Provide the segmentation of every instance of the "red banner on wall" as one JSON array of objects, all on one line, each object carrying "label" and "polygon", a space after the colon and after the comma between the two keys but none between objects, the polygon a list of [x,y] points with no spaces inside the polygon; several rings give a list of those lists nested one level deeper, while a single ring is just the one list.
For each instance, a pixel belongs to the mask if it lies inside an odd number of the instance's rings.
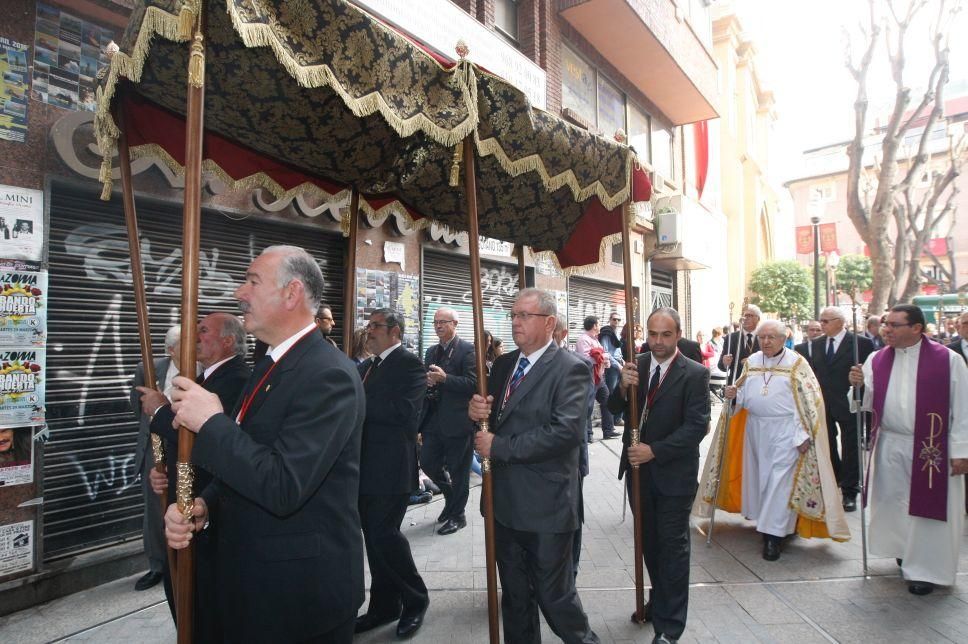
[{"label": "red banner on wall", "polygon": [[799,254],[808,254],[812,253],[814,249],[813,240],[813,235],[812,226],[800,226],[796,228],[796,252]]},{"label": "red banner on wall", "polygon": [[821,252],[827,253],[835,251],[838,251],[837,244],[837,240],[836,223],[828,223],[819,225],[820,245]]}]

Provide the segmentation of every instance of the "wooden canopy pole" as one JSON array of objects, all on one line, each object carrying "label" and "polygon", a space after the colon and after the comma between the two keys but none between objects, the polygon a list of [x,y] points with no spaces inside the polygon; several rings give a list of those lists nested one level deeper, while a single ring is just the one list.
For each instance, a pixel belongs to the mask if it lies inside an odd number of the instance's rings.
[{"label": "wooden canopy pole", "polygon": [[527,280],[525,256],[526,246],[520,244],[517,249],[518,275],[518,287],[519,291],[527,287]]},{"label": "wooden canopy pole", "polygon": [[[142,259],[140,253],[140,237],[133,193],[130,153],[125,133],[123,110],[119,108],[115,113],[115,119],[120,131],[118,142],[123,207],[128,236],[132,283],[136,308],[138,333],[143,366],[144,386],[157,389],[157,376],[155,372]],[[155,471],[165,473],[165,456],[163,443],[158,435],[150,434]],[[175,553],[173,549],[166,547],[170,578],[175,579]],[[163,517],[168,505],[168,493],[166,489],[159,497]]]},{"label": "wooden canopy pole", "polygon": [[359,218],[359,194],[355,189],[351,191],[348,249],[345,267],[344,288],[343,337],[344,351],[348,357],[353,358],[353,351],[355,328],[356,296],[356,252]]},{"label": "wooden canopy pole", "polygon": [[[472,298],[478,392],[482,397],[487,397],[487,379],[484,342],[483,301],[480,276],[480,263],[478,217],[476,189],[475,160],[472,138],[468,136],[463,143],[464,183],[468,214],[468,243],[470,262]],[[496,563],[495,530],[493,507],[493,482],[490,459],[484,457],[481,462],[482,478],[482,500],[484,512],[486,578],[487,588],[489,638],[490,644],[499,644],[500,637]],[[484,420],[479,423],[481,431],[489,431],[489,421]]]},{"label": "wooden canopy pole", "polygon": [[[622,241],[626,316],[625,337],[621,339],[625,344],[626,361],[636,365],[634,338],[634,311],[630,230],[632,222],[631,196],[622,209]],[[635,565],[634,569],[635,583],[635,605],[634,622],[644,623],[644,584],[641,509],[640,469],[636,464],[630,468],[631,482],[631,504],[633,508],[633,525]],[[639,411],[637,396],[637,388],[630,388],[628,392],[628,426],[631,430],[630,445],[638,445],[640,440]]]},{"label": "wooden canopy pole", "polygon": [[[184,204],[183,217],[183,255],[181,313],[180,376],[196,380],[196,345],[198,309],[200,235],[200,213],[204,118],[204,66],[205,46],[202,30],[203,3],[201,7],[190,49],[188,82]],[[193,641],[194,571],[194,541],[187,547],[178,551],[176,594],[177,640],[178,644],[189,644]],[[177,499],[179,510],[187,517],[191,516],[194,503],[194,477],[190,461],[195,435],[185,427],[179,427],[177,475]]]}]

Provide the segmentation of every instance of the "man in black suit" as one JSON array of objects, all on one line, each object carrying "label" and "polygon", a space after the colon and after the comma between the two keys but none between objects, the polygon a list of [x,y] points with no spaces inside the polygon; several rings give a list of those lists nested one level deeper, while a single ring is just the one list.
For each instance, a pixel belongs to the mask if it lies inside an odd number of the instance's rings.
[{"label": "man in black suit", "polygon": [[[698,342],[687,339],[683,337],[679,339],[676,345],[677,349],[684,357],[700,364],[703,364],[703,358],[701,348]],[[650,351],[648,340],[642,345],[642,353]]]},{"label": "man in black suit", "polygon": [[864,336],[871,340],[874,350],[876,351],[886,346],[884,341],[881,336],[880,331],[882,324],[882,315],[871,315],[867,318],[866,325],[866,330]]},{"label": "man in black suit", "polygon": [[[619,478],[624,477],[630,465],[640,467],[640,508],[631,508],[642,525],[644,559],[652,586],[649,600],[643,611],[646,621],[652,621],[655,629],[654,642],[676,642],[683,633],[687,615],[690,553],[689,514],[698,487],[699,445],[707,432],[710,418],[710,402],[708,392],[709,371],[700,363],[687,359],[676,347],[681,335],[680,317],[674,308],[662,307],[652,312],[647,321],[650,352],[639,356],[637,365],[626,364],[622,374],[622,387],[616,390],[609,402],[612,409],[625,407],[629,388],[636,387],[644,420],[643,432],[638,446],[630,447],[631,428],[627,428],[623,437],[623,451],[619,469]],[[632,478],[628,476],[625,480],[630,487]]]},{"label": "man in black suit", "polygon": [[961,355],[968,364],[968,312],[962,313],[958,320],[958,337],[947,345],[950,349]]},{"label": "man in black suit", "polygon": [[335,326],[335,320],[331,308],[324,304],[320,304],[315,315],[315,321],[323,337],[335,347],[338,346],[332,336]]},{"label": "man in black suit", "polygon": [[[135,455],[135,471],[141,473],[142,494],[144,503],[143,538],[144,551],[149,563],[149,571],[135,583],[135,590],[140,591],[147,590],[161,581],[168,566],[164,533],[163,510],[159,506],[158,500],[151,488],[149,476],[155,464],[150,433],[150,416],[142,411],[139,388],[145,386],[144,364],[139,361],[129,394],[131,408],[140,420]],[[177,360],[180,349],[180,326],[171,326],[165,334],[165,357],[153,360],[156,380],[155,386],[163,392],[178,372]]]},{"label": "man in black suit", "polygon": [[546,291],[530,288],[520,291],[511,309],[513,339],[519,348],[496,359],[489,378],[487,399],[475,393],[467,410],[472,421],[488,421],[490,432],[478,431],[474,444],[481,456],[490,458],[493,478],[496,557],[502,585],[502,613],[505,638],[508,642],[540,642],[539,606],[553,632],[565,642],[599,642],[597,635],[591,629],[575,587],[572,552],[574,533],[579,525],[579,454],[585,429],[589,368],[574,355],[557,347],[552,338],[558,312],[555,298]]},{"label": "man in black suit", "polygon": [[823,331],[820,322],[815,320],[811,320],[807,323],[806,330],[806,337],[804,341],[794,346],[794,350],[810,362],[812,355],[812,341],[823,335]]},{"label": "man in black suit", "polygon": [[191,460],[215,478],[194,502],[191,523],[172,504],[166,514],[166,532],[171,548],[187,547],[195,531],[203,531],[211,508],[218,521],[217,575],[219,612],[225,640],[250,642],[319,641],[349,643],[352,639],[356,613],[363,600],[363,548],[358,508],[360,444],[366,396],[355,364],[321,337],[313,318],[325,285],[317,262],[302,248],[273,245],[253,261],[235,295],[244,314],[245,329],[271,347],[255,369],[233,411],[225,414],[217,396],[188,378],[175,378],[173,426],[179,424],[197,433]]},{"label": "man in black suit", "polygon": [[466,526],[465,509],[469,494],[469,477],[473,448],[473,424],[467,416],[467,405],[477,386],[474,345],[457,336],[457,329],[460,322],[458,312],[450,308],[439,308],[434,314],[434,327],[439,343],[427,349],[425,357],[427,393],[421,429],[422,441],[420,460],[424,471],[442,491],[446,503],[437,521],[443,523],[437,534],[446,535],[455,533]]},{"label": "man in black suit", "polygon": [[[825,334],[812,342],[812,358],[810,363],[821,387],[825,406],[831,463],[842,491],[844,511],[849,512],[856,511],[856,497],[859,491],[860,474],[858,460],[856,419],[849,409],[848,392],[850,385],[848,378],[851,366],[864,363],[869,355],[874,351],[872,342],[867,337],[857,336],[859,359],[854,361],[853,348],[855,335],[846,330],[844,313],[838,307],[826,307],[821,311],[820,322]],[[838,425],[840,436],[840,449],[838,450]]]},{"label": "man in black suit", "polygon": [[749,356],[761,349],[755,335],[755,331],[762,317],[762,311],[755,305],[747,305],[742,312],[741,329],[729,334],[724,341],[724,348],[718,364],[719,371],[728,372],[727,385],[730,385],[741,375],[744,363]]},{"label": "man in black suit", "polygon": [[[205,316],[198,324],[197,359],[204,371],[197,379],[206,390],[217,395],[223,408],[229,409],[234,407],[251,373],[244,360],[246,335],[242,324],[237,317],[224,312],[217,312]],[[193,635],[197,641],[220,641],[223,632],[217,620],[217,607],[214,601],[218,587],[215,577],[217,530],[217,522],[210,519],[211,527],[196,536],[195,602]],[[150,430],[165,442],[166,474],[152,470],[150,476],[152,487],[157,495],[165,489],[175,490],[178,435],[172,426],[174,416],[167,398],[160,391],[138,386],[143,412],[151,418]],[[194,488],[197,492],[203,490],[212,480],[211,474],[200,468],[195,468]],[[170,572],[166,566],[164,571],[165,593],[174,619],[175,607]]]},{"label": "man in black suit", "polygon": [[429,602],[428,591],[415,566],[408,541],[400,530],[411,492],[417,487],[417,455],[416,442],[422,406],[426,395],[426,375],[419,358],[405,349],[401,342],[405,325],[403,316],[385,307],[372,312],[367,329],[367,349],[373,356],[359,365],[366,393],[367,411],[364,425],[361,457],[359,509],[371,578],[370,597],[367,612],[356,619],[355,632],[360,633],[397,620],[397,637],[410,637],[421,627]]}]

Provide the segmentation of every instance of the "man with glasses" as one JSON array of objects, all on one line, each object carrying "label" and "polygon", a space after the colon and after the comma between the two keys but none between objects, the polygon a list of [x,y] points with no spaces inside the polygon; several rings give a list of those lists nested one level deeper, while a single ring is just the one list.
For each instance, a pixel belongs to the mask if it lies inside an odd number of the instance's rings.
[{"label": "man with glasses", "polygon": [[761,310],[756,305],[748,305],[743,309],[740,329],[728,335],[725,341],[724,349],[718,364],[720,370],[728,373],[727,384],[732,384],[739,376],[742,370],[744,361],[761,349],[755,336],[755,332],[762,316]]},{"label": "man with glasses", "polygon": [[882,331],[887,347],[871,355],[864,364],[852,367],[849,380],[854,387],[864,386],[863,408],[873,412],[874,423],[871,483],[867,497],[870,503],[870,552],[896,558],[911,593],[925,596],[937,585],[955,584],[964,525],[965,481],[961,474],[968,474],[968,368],[960,356],[924,335],[925,319],[920,307],[903,304],[890,308]]},{"label": "man with glasses", "polygon": [[315,321],[323,337],[335,347],[338,347],[332,336],[335,326],[335,321],[330,307],[326,305],[320,305],[316,312]]},{"label": "man with glasses", "polygon": [[794,350],[809,361],[812,356],[812,341],[820,337],[823,333],[822,327],[820,322],[816,320],[812,320],[807,323],[806,330],[806,337],[804,341],[794,346]]},{"label": "man with glasses", "polygon": [[[860,470],[858,458],[857,420],[851,411],[847,395],[850,385],[848,378],[851,367],[854,363],[854,344],[855,334],[846,329],[844,312],[836,307],[827,307],[821,310],[820,322],[824,335],[813,340],[811,344],[812,357],[810,363],[822,389],[826,410],[826,423],[832,464],[842,491],[844,511],[851,512],[856,511],[856,500],[860,487]],[[857,342],[860,364],[874,351],[873,343],[867,337],[857,336]],[[838,428],[841,443],[838,449]]]},{"label": "man with glasses", "polygon": [[[725,398],[735,401],[736,411],[726,437],[724,414],[715,434],[700,485],[701,496],[696,508],[696,515],[708,517],[713,503],[729,512],[741,511],[743,516],[754,521],[763,541],[763,558],[769,562],[779,559],[783,540],[794,533],[810,537],[829,537],[842,542],[850,538],[823,430],[823,398],[816,378],[804,359],[795,352],[785,348],[786,328],[780,321],[766,320],[759,325],[757,335],[761,350],[750,357],[741,376],[734,385],[725,388]],[[741,455],[738,449],[730,450],[740,439],[743,445]]]},{"label": "man with glasses", "polygon": [[458,337],[457,330],[460,322],[458,312],[451,308],[439,308],[434,314],[434,330],[440,342],[426,350],[425,357],[427,391],[421,428],[422,444],[420,452],[420,461],[424,471],[442,491],[445,501],[443,509],[436,522],[444,522],[437,534],[448,535],[466,527],[465,509],[469,494],[469,478],[472,455],[474,427],[466,412],[470,398],[477,390],[474,345]]},{"label": "man with glasses", "polygon": [[401,346],[405,325],[402,315],[390,309],[380,308],[372,312],[367,328],[367,349],[373,356],[358,366],[366,394],[366,416],[363,428],[360,467],[359,511],[371,576],[370,596],[367,612],[356,620],[355,633],[361,633],[397,620],[397,637],[411,637],[421,626],[430,601],[428,591],[416,568],[408,541],[400,530],[411,492],[418,487],[416,443],[420,413],[426,394],[426,373],[418,357]]},{"label": "man with glasses", "polygon": [[474,444],[480,456],[491,458],[496,555],[502,590],[502,614],[505,638],[509,642],[531,642],[540,641],[539,606],[553,632],[563,641],[588,643],[600,641],[591,629],[576,590],[572,549],[575,530],[579,527],[579,454],[585,429],[587,384],[590,377],[589,369],[578,357],[558,347],[552,338],[558,316],[555,296],[543,290],[532,288],[521,290],[511,309],[513,339],[519,349],[500,356],[494,363],[488,382],[488,398],[474,394],[467,413],[476,422],[488,420],[489,432],[477,431]]}]

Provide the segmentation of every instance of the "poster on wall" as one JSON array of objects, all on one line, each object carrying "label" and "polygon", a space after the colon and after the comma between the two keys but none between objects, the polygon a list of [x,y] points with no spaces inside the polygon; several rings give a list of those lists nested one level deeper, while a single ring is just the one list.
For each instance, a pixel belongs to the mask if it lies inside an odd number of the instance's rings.
[{"label": "poster on wall", "polygon": [[373,310],[381,308],[395,309],[403,315],[405,323],[405,333],[403,337],[403,346],[414,353],[419,349],[419,276],[357,268],[357,289],[356,328],[364,328]]},{"label": "poster on wall", "polygon": [[10,486],[31,483],[33,479],[33,429],[29,427],[0,429],[0,486]]},{"label": "poster on wall", "polygon": [[46,353],[44,349],[34,347],[0,348],[0,428],[16,427],[43,423],[45,419],[45,409]]},{"label": "poster on wall", "polygon": [[27,45],[0,36],[0,73],[2,73],[2,85],[0,85],[0,138],[21,143],[25,141],[27,129],[27,100],[28,74]]},{"label": "poster on wall", "polygon": [[38,270],[42,258],[44,235],[44,218],[43,191],[4,185],[0,185],[0,258],[7,260],[22,260],[35,263]]},{"label": "poster on wall", "polygon": [[105,52],[108,44],[115,39],[114,31],[86,21],[57,7],[38,2],[35,25],[34,58],[31,93],[31,97],[48,104],[67,109],[92,111],[96,110],[96,77],[99,70],[109,64]]},{"label": "poster on wall", "polygon": [[0,526],[0,577],[8,576],[15,573],[28,571],[33,569],[33,520],[21,522]]},{"label": "poster on wall", "polygon": [[48,272],[7,270],[0,267],[0,347],[32,346],[37,347],[45,347],[47,323],[47,312],[46,301],[48,293]]}]

